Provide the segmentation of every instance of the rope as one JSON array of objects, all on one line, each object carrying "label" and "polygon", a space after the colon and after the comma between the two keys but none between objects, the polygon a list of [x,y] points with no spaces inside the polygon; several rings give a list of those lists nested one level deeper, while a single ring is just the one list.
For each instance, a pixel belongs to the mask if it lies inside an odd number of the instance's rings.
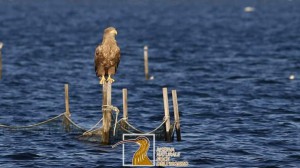
[{"label": "rope", "polygon": [[[128,122],[125,120],[124,121],[125,123],[131,127],[131,128],[140,133],[142,133],[144,132],[136,128]],[[125,129],[125,128],[124,127],[124,129]]]},{"label": "rope", "polygon": [[118,116],[119,112],[117,110],[116,112],[116,116],[114,128],[113,136],[115,136],[116,129]]},{"label": "rope", "polygon": [[39,123],[26,126],[11,126],[0,124],[0,127],[14,129],[15,129],[30,128],[42,125],[49,122],[54,120],[66,114],[64,113],[61,114],[55,117],[49,119],[45,121]]},{"label": "rope", "polygon": [[[133,134],[135,133],[128,130],[121,125],[120,124],[121,129],[122,129],[128,133]],[[122,120],[121,118],[120,120]]]},{"label": "rope", "polygon": [[108,111],[115,111],[116,113],[116,117],[114,127],[113,136],[115,136],[116,129],[117,123],[118,115],[120,111],[118,108],[112,105],[103,105],[102,108],[102,110],[106,111],[110,110]]},{"label": "rope", "polygon": [[[78,125],[74,122],[70,119],[72,118],[69,118],[66,114],[65,116],[73,125],[82,130],[84,131],[87,130]],[[64,112],[63,114],[65,114]]]},{"label": "rope", "polygon": [[166,118],[157,128],[145,134],[150,134],[156,131],[161,127],[164,125],[162,124],[166,124],[164,123],[168,120]]},{"label": "rope", "polygon": [[[167,120],[168,118],[169,117],[165,118],[164,116],[164,119],[162,123],[157,127],[153,130],[145,133],[145,132],[142,131],[136,128],[129,123],[125,120],[124,119],[123,117],[124,122],[128,125],[133,129],[136,131],[138,131],[140,133],[146,134],[150,134],[156,131],[163,126],[163,123],[164,125]],[[129,132],[131,132],[125,128],[124,128],[121,126],[123,129]]]},{"label": "rope", "polygon": [[112,105],[103,105],[102,108],[102,110],[107,111],[107,110],[111,110],[116,112],[120,112],[120,110],[116,107]]},{"label": "rope", "polygon": [[95,130],[93,130],[97,125],[101,124],[100,123],[103,119],[102,117],[92,128],[84,132],[83,135],[88,135]]},{"label": "rope", "polygon": [[173,125],[173,128],[171,136],[172,135],[173,138],[175,132],[176,126],[177,121],[175,121]]}]

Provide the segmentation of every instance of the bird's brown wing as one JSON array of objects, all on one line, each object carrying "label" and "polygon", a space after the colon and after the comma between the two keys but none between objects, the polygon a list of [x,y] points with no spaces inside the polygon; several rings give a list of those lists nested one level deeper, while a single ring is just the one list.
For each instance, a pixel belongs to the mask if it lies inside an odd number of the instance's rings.
[{"label": "bird's brown wing", "polygon": [[100,46],[99,46],[96,48],[94,60],[95,72],[98,77],[102,76],[101,75],[101,72],[100,72],[103,67],[102,63],[104,59],[105,59],[102,51],[102,47]]},{"label": "bird's brown wing", "polygon": [[117,47],[117,51],[115,55],[115,60],[114,61],[116,62],[115,73],[117,72],[117,69],[119,65],[120,61],[120,55],[121,57],[120,53],[120,49],[121,48]]}]

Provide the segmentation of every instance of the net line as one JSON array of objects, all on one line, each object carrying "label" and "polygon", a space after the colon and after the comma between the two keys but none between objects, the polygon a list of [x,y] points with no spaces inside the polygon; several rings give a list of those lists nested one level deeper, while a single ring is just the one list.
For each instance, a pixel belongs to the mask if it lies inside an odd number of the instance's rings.
[{"label": "net line", "polygon": [[[23,126],[13,126],[2,124],[0,124],[0,128],[13,129],[42,129],[46,128],[50,128],[61,129],[61,123],[59,127],[59,121],[63,123],[65,133],[66,132],[74,133],[84,136],[89,140],[89,135],[92,139],[96,135],[96,141],[100,141],[102,139],[102,135],[103,127],[99,124],[104,121],[102,117],[94,126],[89,129],[87,129],[77,124],[70,118],[68,113],[64,112],[56,116],[44,121],[29,125]],[[143,131],[137,128],[128,122],[127,118],[122,118],[118,120],[119,111],[115,106],[105,107],[110,110],[111,110],[112,116],[110,131],[112,136],[115,140],[121,137],[124,133],[133,134],[139,133],[140,134],[154,134],[162,140],[166,132],[165,125],[168,119],[164,117],[162,121],[159,126],[154,129],[150,131]],[[173,137],[175,130],[175,126],[176,122],[172,124],[170,129],[172,137]],[[113,111],[117,112],[114,116]],[[41,128],[35,128],[39,126]]]},{"label": "net line", "polygon": [[[75,123],[66,113],[62,113],[66,115],[63,116],[71,123],[73,124],[71,125],[73,125],[79,129],[83,130],[81,131],[84,131],[88,130],[84,128]],[[101,121],[101,120],[100,119],[100,121]]]},{"label": "net line", "polygon": [[[132,125],[127,121],[125,120],[127,119],[123,118],[119,120],[119,122],[123,121],[124,122],[133,129],[139,133],[146,134],[152,134],[159,129],[162,128],[165,123],[166,123],[167,119],[164,119],[162,123],[157,127],[153,130],[148,132],[145,132],[138,129]],[[133,133],[133,132],[130,131],[122,126],[122,125],[121,123],[121,128],[125,130],[126,131]]]},{"label": "net line", "polygon": [[[28,129],[32,129],[38,127],[42,127],[40,126],[46,125],[50,123],[55,123],[56,120],[59,119],[64,123],[62,124],[66,126],[64,127],[68,127],[68,133],[70,130],[70,126],[73,126],[72,130],[73,129],[75,128],[81,131],[86,131],[86,129],[82,127],[77,124],[69,117],[68,118],[68,114],[64,112],[56,116],[44,121],[29,125],[25,126],[12,126],[8,125],[0,124],[0,128],[12,129],[15,130]],[[71,123],[72,125],[70,125]]]},{"label": "net line", "polygon": [[101,118],[93,127],[83,133],[83,135],[88,134],[91,132],[93,132],[96,127],[101,123],[102,120],[103,122],[103,118]]},{"label": "net line", "polygon": [[[0,127],[4,128],[15,129],[30,128],[40,126],[48,123],[58,118],[59,118],[64,115],[66,116],[65,113],[63,113],[59,115],[49,119],[45,121],[44,121],[34,124],[26,126],[11,126],[0,124]],[[71,122],[72,122],[70,119],[68,120]]]}]

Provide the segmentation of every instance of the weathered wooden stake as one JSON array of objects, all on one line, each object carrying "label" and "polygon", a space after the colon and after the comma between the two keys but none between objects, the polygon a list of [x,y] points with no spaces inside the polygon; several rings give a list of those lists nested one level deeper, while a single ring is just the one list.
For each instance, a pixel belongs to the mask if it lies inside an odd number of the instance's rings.
[{"label": "weathered wooden stake", "polygon": [[111,103],[111,96],[112,86],[110,82],[104,82],[103,87],[103,99],[102,103],[103,119],[103,129],[102,144],[109,144],[109,133],[111,125],[111,120],[112,116],[111,112],[112,110],[110,109]]},{"label": "weathered wooden stake", "polygon": [[[125,87],[122,91],[123,95],[123,119],[126,121],[128,121],[128,107],[127,94],[127,90]],[[123,128],[127,129],[127,124],[125,123],[123,123]]]},{"label": "weathered wooden stake", "polygon": [[70,122],[68,118],[66,118],[71,116],[69,105],[69,93],[68,84],[65,84],[64,89],[65,87],[65,115],[63,119],[63,123],[66,131],[70,131]]},{"label": "weathered wooden stake", "polygon": [[166,130],[166,141],[170,142],[171,140],[170,124],[169,106],[168,99],[168,93],[167,88],[163,88],[163,94],[164,108],[166,123],[165,122]]},{"label": "weathered wooden stake", "polygon": [[0,42],[0,81],[2,78],[2,50],[3,44],[4,43]]},{"label": "weathered wooden stake", "polygon": [[71,113],[70,115],[69,101],[69,89],[68,84],[65,84],[64,89],[65,87],[65,112],[68,117],[70,117]]},{"label": "weathered wooden stake", "polygon": [[176,131],[177,141],[181,141],[181,137],[180,124],[180,120],[178,107],[177,92],[176,90],[172,90],[172,92],[173,105],[174,113],[175,127]]},{"label": "weathered wooden stake", "polygon": [[145,77],[147,81],[149,79],[149,75],[148,60],[148,46],[144,46],[144,63]]}]

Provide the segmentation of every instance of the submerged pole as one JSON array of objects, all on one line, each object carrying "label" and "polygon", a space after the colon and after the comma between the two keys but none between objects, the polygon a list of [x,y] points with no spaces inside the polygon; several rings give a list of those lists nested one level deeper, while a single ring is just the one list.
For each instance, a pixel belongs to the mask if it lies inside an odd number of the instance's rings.
[{"label": "submerged pole", "polygon": [[112,109],[110,108],[111,104],[111,98],[112,84],[110,82],[106,82],[106,80],[103,85],[103,98],[102,103],[103,121],[103,129],[102,144],[109,144],[109,138],[110,134],[109,133],[111,125],[111,123],[112,113],[111,115]]},{"label": "submerged pole", "polygon": [[166,141],[170,142],[171,140],[170,124],[169,106],[168,99],[168,93],[167,88],[163,88],[163,95],[164,107],[165,117],[166,123],[165,121],[166,131]]},{"label": "submerged pole", "polygon": [[3,44],[4,43],[0,42],[0,81],[2,78],[2,52]]},{"label": "submerged pole", "polygon": [[147,81],[149,79],[149,75],[148,60],[148,46],[144,46],[144,64],[145,78]]},{"label": "submerged pole", "polygon": [[176,131],[177,141],[181,141],[181,137],[180,122],[179,111],[178,107],[177,92],[176,90],[172,90],[173,107],[174,111],[174,115],[175,125],[174,124]]}]

